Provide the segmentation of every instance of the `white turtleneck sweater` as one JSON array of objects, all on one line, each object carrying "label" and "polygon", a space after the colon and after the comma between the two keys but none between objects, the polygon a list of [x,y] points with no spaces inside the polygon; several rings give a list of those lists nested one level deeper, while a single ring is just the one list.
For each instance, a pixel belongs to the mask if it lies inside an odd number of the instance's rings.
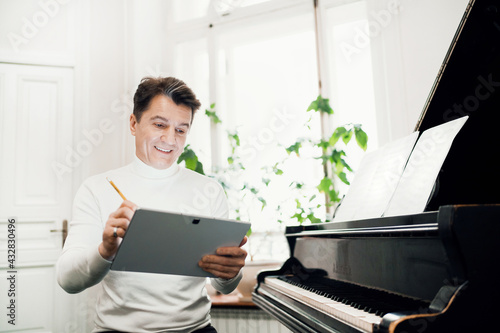
[{"label": "white turtleneck sweater", "polygon": [[[150,167],[136,157],[132,163],[124,167],[91,177],[84,182],[75,196],[72,219],[62,254],[57,263],[57,279],[62,288],[70,293],[77,293],[100,282],[100,288],[96,306],[96,326],[93,332],[103,332],[111,330],[127,332],[190,332],[210,324],[209,310],[211,305],[205,288],[206,278],[174,275],[110,271],[111,262],[101,257],[98,251],[104,228],[110,214],[120,206],[122,200],[105,178],[110,178],[126,197],[140,207],[209,216],[227,218],[228,208],[225,194],[221,186],[215,180],[174,164],[169,169],[161,170]],[[228,293],[234,290],[241,278],[241,273],[231,280],[211,279],[211,284],[222,293]]]}]

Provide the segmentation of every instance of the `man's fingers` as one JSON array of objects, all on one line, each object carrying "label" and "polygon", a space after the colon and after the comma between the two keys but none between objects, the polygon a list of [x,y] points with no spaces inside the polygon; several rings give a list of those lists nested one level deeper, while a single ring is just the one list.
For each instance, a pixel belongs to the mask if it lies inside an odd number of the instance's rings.
[{"label": "man's fingers", "polygon": [[246,236],[245,235],[239,246],[240,247],[241,247],[245,244],[247,243],[248,237]]},{"label": "man's fingers", "polygon": [[221,272],[216,270],[206,269],[204,270],[210,273],[219,278],[222,278],[228,280],[234,278],[237,274],[239,272]]},{"label": "man's fingers", "polygon": [[120,206],[120,208],[122,207],[126,207],[130,209],[131,209],[134,213],[137,208],[137,205],[134,203],[128,200],[124,200]]},{"label": "man's fingers", "polygon": [[234,267],[238,267],[238,269],[244,266],[245,261],[245,257],[241,256],[237,257],[227,257],[216,255],[205,255],[201,260],[201,262],[207,265],[213,264],[214,265],[223,266]]},{"label": "man's fingers", "polygon": [[118,209],[110,214],[110,217],[126,217],[130,219],[131,219],[134,213],[137,208],[137,205],[130,201],[126,200],[124,200],[121,204]]},{"label": "man's fingers", "polygon": [[[107,228],[107,232],[110,238],[119,238],[117,237],[123,238],[124,234],[125,235],[127,229],[126,225],[125,227],[115,226],[110,226]],[[116,236],[115,234],[116,232]]]},{"label": "man's fingers", "polygon": [[134,215],[135,209],[132,208],[127,206],[122,206],[117,209],[117,210],[110,214],[110,218],[119,218],[123,217],[129,219],[127,220],[131,220],[133,215]]},{"label": "man's fingers", "polygon": [[233,266],[223,265],[215,263],[211,263],[200,260],[199,265],[201,268],[210,273],[218,277],[226,279],[230,279],[236,276],[240,270],[242,266]]},{"label": "man's fingers", "polygon": [[220,256],[243,257],[246,258],[247,254],[247,252],[239,247],[221,247],[216,250],[216,254]]},{"label": "man's fingers", "polygon": [[106,228],[107,231],[111,230],[112,231],[116,227],[125,231],[127,230],[130,223],[129,219],[128,219],[124,217],[122,218],[110,218],[107,223],[105,228]]},{"label": "man's fingers", "polygon": [[103,237],[103,242],[99,246],[99,252],[104,259],[113,259],[121,240],[125,234],[134,213],[137,207],[132,201],[124,200],[116,211],[110,214],[105,226],[102,237]]}]

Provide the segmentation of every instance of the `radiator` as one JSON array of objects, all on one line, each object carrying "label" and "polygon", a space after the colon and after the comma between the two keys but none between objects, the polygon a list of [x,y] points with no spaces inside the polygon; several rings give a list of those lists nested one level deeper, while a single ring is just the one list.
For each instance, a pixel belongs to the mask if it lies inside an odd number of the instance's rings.
[{"label": "radiator", "polygon": [[212,308],[211,312],[212,324],[217,330],[218,333],[288,333],[292,332],[276,320],[266,313],[259,309],[217,308]]}]

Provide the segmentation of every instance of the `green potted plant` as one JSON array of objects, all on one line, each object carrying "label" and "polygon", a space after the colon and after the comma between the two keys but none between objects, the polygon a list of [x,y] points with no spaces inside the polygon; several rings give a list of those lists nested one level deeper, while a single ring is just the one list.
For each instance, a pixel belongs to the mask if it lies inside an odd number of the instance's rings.
[{"label": "green potted plant", "polygon": [[[261,169],[262,173],[259,184],[251,184],[247,182],[229,181],[227,179],[237,179],[236,175],[246,171],[245,164],[240,155],[241,141],[237,131],[227,131],[227,142],[230,148],[226,164],[212,171],[209,175],[217,179],[221,184],[230,198],[232,218],[249,221],[248,206],[249,201],[258,204],[261,210],[268,209],[278,212],[275,221],[279,223],[316,223],[329,221],[324,212],[330,210],[342,199],[336,184],[340,182],[349,185],[348,176],[353,170],[346,161],[346,152],[339,144],[348,145],[354,137],[357,144],[363,150],[367,149],[368,137],[359,124],[348,124],[337,127],[327,139],[314,140],[310,138],[298,138],[296,142],[285,148],[288,158],[293,156],[300,157],[301,150],[307,146],[317,148],[321,153],[313,158],[318,161],[323,169],[323,177],[318,184],[306,184],[295,181],[291,182],[288,189],[295,204],[295,210],[284,210],[281,203],[273,207],[268,207],[270,200],[262,190],[270,185],[273,177],[279,177],[287,174],[283,165],[285,160],[273,161]],[[258,242],[266,239],[266,233],[258,235],[260,239],[256,240],[251,228],[248,234],[249,240],[248,244],[249,260],[244,270],[244,280],[239,287],[239,291],[243,296],[239,299],[243,301],[250,300],[257,272],[263,269],[270,269],[281,266],[281,261],[271,260],[253,260],[260,247]],[[198,158],[197,154],[187,145],[177,163],[184,162],[187,168],[191,169],[204,174],[203,164]],[[316,100],[312,101],[307,110],[330,115],[334,113],[329,104],[329,100],[318,96]],[[215,110],[215,104],[211,104],[209,109],[205,110],[205,114],[213,123],[218,124],[222,122]],[[305,187],[309,188],[308,195],[303,192]],[[324,201],[316,200],[324,195]]]},{"label": "green potted plant", "polygon": [[[350,186],[348,178],[348,174],[354,172],[346,161],[347,155],[343,147],[338,144],[342,143],[345,146],[349,145],[354,137],[359,148],[366,152],[368,141],[368,136],[363,130],[361,124],[346,124],[336,128],[330,136],[319,140],[315,140],[308,138],[301,138],[291,145],[285,148],[289,156],[293,154],[300,157],[300,151],[304,146],[317,147],[321,151],[321,155],[314,158],[320,160],[323,171],[323,177],[311,195],[301,195],[301,191],[306,184],[298,182],[292,182],[289,189],[296,192],[295,198],[296,206],[296,210],[292,215],[288,215],[287,218],[294,221],[299,224],[306,223],[312,223],[329,222],[330,218],[327,214],[325,218],[321,218],[320,211],[329,212],[342,198],[338,189],[338,181]],[[312,101],[309,106],[307,112],[313,111],[322,114],[333,115],[334,112],[329,103],[329,99],[323,98],[320,94],[316,100]],[[322,194],[324,197],[324,204],[319,204],[314,200]]]}]

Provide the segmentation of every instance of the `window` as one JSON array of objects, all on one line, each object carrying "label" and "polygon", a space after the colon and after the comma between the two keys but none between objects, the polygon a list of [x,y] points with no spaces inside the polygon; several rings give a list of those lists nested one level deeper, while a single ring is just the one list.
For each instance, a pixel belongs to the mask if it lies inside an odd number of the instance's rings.
[{"label": "window", "polygon": [[209,61],[207,49],[207,38],[197,38],[176,44],[174,51],[174,65],[175,71],[174,75],[186,82],[187,85],[193,89],[202,104],[194,118],[193,125],[190,131],[187,143],[196,149],[197,153],[205,168],[212,166],[211,142],[210,138],[211,136],[210,119],[204,116],[204,110],[209,108]]},{"label": "window", "polygon": [[[281,177],[262,169],[288,157],[285,149],[299,138],[306,135],[318,140],[321,135],[319,115],[305,110],[318,94],[318,78],[313,0],[284,1],[229,1],[213,1],[203,8],[204,16],[192,15],[192,25],[187,21],[173,26],[169,34],[173,51],[173,74],[185,80],[197,93],[203,105],[191,131],[189,142],[200,157],[207,170],[224,164],[231,152],[226,133],[237,133],[240,140],[240,158],[246,170],[230,177],[233,184],[252,184],[268,201],[265,208],[257,201],[244,203],[254,231],[276,228],[277,224],[268,222],[277,220],[276,206],[293,213],[295,202],[289,199],[289,184],[294,181],[317,185],[323,176],[321,165],[312,158],[308,161],[292,157],[285,163],[280,165],[285,173]],[[376,146],[376,139],[370,46],[348,58],[342,47],[353,38],[353,34],[367,25],[367,12],[363,1],[342,2],[341,6],[336,3],[320,8],[325,23],[323,27],[326,76],[323,80],[328,88],[325,92],[331,100],[335,112],[330,128],[349,123],[361,123],[369,136],[371,146]],[[213,125],[201,114],[213,104],[222,121],[221,125]],[[223,3],[233,8],[222,15],[215,9]],[[356,160],[361,158],[361,149],[350,153]],[[304,155],[317,156],[317,151],[302,151]],[[262,181],[263,177],[270,181],[267,186]],[[181,4],[185,0],[172,1]]]},{"label": "window", "polygon": [[[283,175],[278,176],[262,170],[286,159],[287,155],[285,148],[294,143],[297,138],[309,135],[310,131],[304,126],[311,114],[305,112],[310,102],[317,94],[317,77],[314,35],[312,21],[312,12],[237,27],[221,33],[218,37],[218,58],[221,68],[217,81],[219,85],[217,99],[221,117],[225,120],[224,129],[231,132],[236,130],[241,140],[240,152],[245,170],[230,180],[236,184],[252,186],[266,199],[266,205],[263,210],[261,202],[255,200],[246,202],[248,217],[252,221],[252,230],[269,229],[279,225],[265,221],[277,221],[276,207],[280,207],[293,213],[295,203],[289,196],[289,185],[293,180],[305,183],[318,183],[322,177],[320,165],[312,160],[308,163],[286,163]],[[310,123],[316,129],[316,139],[320,137],[319,118],[315,117]],[[262,177],[269,181],[267,185],[262,181]],[[310,171],[304,173],[304,168]]]},{"label": "window", "polygon": [[[367,16],[366,2],[361,1],[328,7],[325,12],[326,16],[325,25],[326,66],[328,70],[329,91],[328,92],[335,114],[332,118],[332,128],[345,124],[362,124],[364,131],[369,135],[369,147],[378,147],[373,80],[372,58],[370,44],[373,35],[368,31],[370,22]],[[364,152],[354,145],[346,146],[346,152],[349,159],[348,163],[353,167],[359,164]],[[346,185],[339,184],[344,193]]]}]

